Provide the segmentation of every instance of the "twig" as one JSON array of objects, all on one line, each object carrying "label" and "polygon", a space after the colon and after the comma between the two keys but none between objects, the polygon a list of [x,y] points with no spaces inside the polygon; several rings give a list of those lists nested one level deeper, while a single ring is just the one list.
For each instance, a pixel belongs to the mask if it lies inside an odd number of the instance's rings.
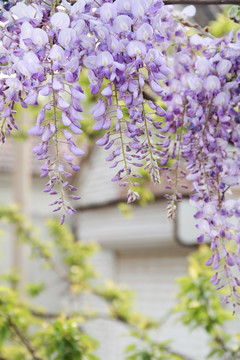
[{"label": "twig", "polygon": [[180,357],[182,357],[183,360],[193,360],[193,358],[191,358],[184,354],[174,351],[166,349],[165,348],[165,352],[169,353],[168,354]]},{"label": "twig", "polygon": [[182,25],[195,29],[201,34],[205,36],[207,36],[213,39],[215,39],[215,37],[208,32],[204,30],[201,26],[195,23],[196,24],[193,24],[185,20],[181,19],[180,22],[181,20]]},{"label": "twig", "polygon": [[[31,310],[31,314],[36,317],[44,319],[55,319],[59,316],[61,315],[57,313],[50,313],[40,312],[33,310]],[[1,360],[1,357],[0,359]]]}]

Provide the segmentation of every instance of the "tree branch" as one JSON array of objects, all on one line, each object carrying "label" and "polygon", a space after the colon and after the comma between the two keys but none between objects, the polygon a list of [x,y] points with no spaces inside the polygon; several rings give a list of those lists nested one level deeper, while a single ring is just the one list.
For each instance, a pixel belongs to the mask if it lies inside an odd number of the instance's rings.
[{"label": "tree branch", "polygon": [[[36,317],[43,319],[49,320],[51,319],[55,319],[60,316],[60,313],[50,313],[40,312],[35,310],[31,310],[31,314]],[[1,357],[0,359],[1,360]]]},{"label": "tree branch", "polygon": [[10,328],[12,328],[12,329],[16,335],[20,340],[22,343],[26,348],[31,355],[34,360],[43,360],[37,356],[35,351],[30,343],[30,342],[24,335],[18,327],[12,320],[10,316],[7,316],[7,321]]},{"label": "tree branch", "polygon": [[164,3],[164,4],[168,5],[173,4],[171,5],[180,4],[199,5],[211,5],[216,4],[214,5],[225,4],[240,5],[240,1],[238,0],[197,0],[199,1],[193,0],[165,0]]}]

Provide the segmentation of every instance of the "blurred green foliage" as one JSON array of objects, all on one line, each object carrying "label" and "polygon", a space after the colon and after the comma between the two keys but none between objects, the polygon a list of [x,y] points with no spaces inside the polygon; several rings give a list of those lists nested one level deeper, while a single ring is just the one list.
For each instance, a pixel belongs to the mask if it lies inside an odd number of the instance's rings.
[{"label": "blurred green foliage", "polygon": [[174,310],[181,313],[181,322],[188,325],[193,329],[199,327],[203,327],[207,333],[211,334],[218,328],[224,324],[224,322],[232,318],[232,313],[224,308],[221,303],[217,292],[214,286],[208,281],[215,272],[210,268],[204,265],[205,263],[210,256],[211,253],[208,247],[204,245],[200,247],[198,252],[192,254],[189,258],[189,265],[188,276],[182,277],[177,280],[177,282],[180,286],[180,290],[177,297],[181,300]]},{"label": "blurred green foliage", "polygon": [[227,34],[233,30],[234,30],[234,32],[238,31],[240,29],[240,25],[235,22],[231,19],[231,12],[234,12],[234,10],[230,10],[235,7],[227,6],[226,6],[224,11],[217,14],[216,19],[215,21],[210,22],[210,33],[215,36],[217,37],[221,37]]}]

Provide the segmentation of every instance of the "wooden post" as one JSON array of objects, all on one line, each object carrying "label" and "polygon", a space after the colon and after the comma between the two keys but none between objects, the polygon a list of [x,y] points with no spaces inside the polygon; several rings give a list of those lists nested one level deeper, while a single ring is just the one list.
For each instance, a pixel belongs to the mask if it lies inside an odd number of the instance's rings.
[{"label": "wooden post", "polygon": [[[14,202],[18,204],[20,210],[25,216],[30,217],[30,208],[31,186],[31,149],[30,142],[27,138],[27,140],[17,141],[14,143],[15,151],[14,161],[13,188],[13,192]],[[13,264],[14,268],[18,271],[20,278],[19,288],[21,293],[24,294],[24,286],[27,280],[28,265],[29,251],[29,247],[25,244],[19,243],[17,238],[17,234],[15,234],[13,248]],[[22,111],[21,116],[21,123],[25,124],[29,122],[29,112]]]}]

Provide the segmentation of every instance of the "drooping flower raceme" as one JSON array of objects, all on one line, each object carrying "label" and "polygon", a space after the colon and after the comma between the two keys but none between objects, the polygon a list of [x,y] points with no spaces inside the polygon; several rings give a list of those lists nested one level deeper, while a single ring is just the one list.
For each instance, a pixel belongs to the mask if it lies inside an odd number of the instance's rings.
[{"label": "drooping flower raceme", "polygon": [[0,56],[1,75],[0,82],[0,136],[3,143],[13,128],[18,128],[15,119],[15,102],[24,107],[41,104],[36,121],[29,133],[39,137],[39,144],[32,150],[43,163],[41,176],[48,178],[44,191],[54,196],[54,211],[62,211],[62,224],[66,214],[75,213],[70,201],[80,197],[68,193],[77,190],[71,184],[72,171],[80,169],[75,159],[84,153],[77,143],[77,136],[82,133],[81,121],[84,121],[82,102],[85,96],[79,82],[80,72],[87,67],[90,92],[99,98],[90,111],[95,122],[93,130],[101,130],[104,134],[96,143],[108,150],[106,159],[113,170],[113,180],[128,188],[128,203],[140,197],[137,191],[140,166],[146,170],[154,183],[160,183],[162,176],[168,180],[167,192],[169,218],[174,217],[177,202],[181,199],[181,179],[186,178],[192,183],[191,202],[196,208],[197,225],[201,232],[198,241],[210,238],[213,254],[206,264],[215,268],[216,272],[211,281],[220,289],[226,281],[231,290],[224,300],[231,298],[234,304],[239,296],[237,289],[240,282],[233,269],[240,270],[240,201],[233,196],[234,188],[239,186],[240,154],[239,75],[240,34],[233,40],[233,33],[219,40],[200,31],[194,34],[181,18],[194,14],[192,6],[178,15],[171,6],[165,6],[161,0],[79,0],[72,4],[65,0],[59,2],[54,0],[40,1],[30,0],[26,3],[14,1],[1,5]]},{"label": "drooping flower raceme", "polygon": [[[238,42],[233,44],[231,35],[225,39],[205,39],[195,35],[189,38],[189,46],[188,53],[184,46],[175,54],[177,58],[174,71],[168,78],[167,85],[172,92],[168,92],[165,100],[168,116],[170,120],[167,124],[168,131],[172,132],[171,127],[175,126],[174,132],[181,141],[177,143],[178,151],[171,157],[175,159],[176,174],[179,174],[179,160],[185,161],[184,171],[188,173],[187,178],[193,182],[193,193],[191,197],[191,202],[197,209],[195,216],[199,221],[197,226],[202,232],[198,239],[199,243],[203,241],[205,237],[211,240],[211,245],[214,255],[208,260],[207,265],[212,265],[217,272],[211,280],[218,288],[224,287],[224,278],[232,290],[226,297],[225,301],[239,297],[237,290],[239,282],[232,269],[235,264],[239,271],[239,251],[237,254],[235,249],[239,247],[239,201],[232,197],[231,190],[234,186],[239,186],[239,150],[238,106],[239,100],[238,66],[233,59],[239,46]],[[170,210],[174,205],[179,195],[176,191],[170,202]],[[228,242],[236,244],[234,250],[229,250]],[[191,50],[191,57],[188,55]]]}]

